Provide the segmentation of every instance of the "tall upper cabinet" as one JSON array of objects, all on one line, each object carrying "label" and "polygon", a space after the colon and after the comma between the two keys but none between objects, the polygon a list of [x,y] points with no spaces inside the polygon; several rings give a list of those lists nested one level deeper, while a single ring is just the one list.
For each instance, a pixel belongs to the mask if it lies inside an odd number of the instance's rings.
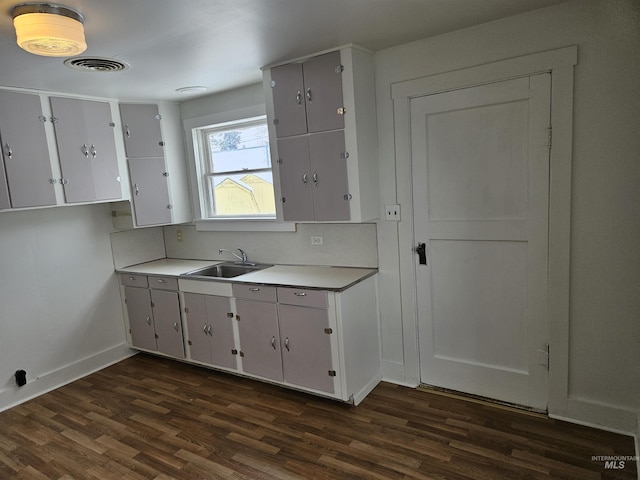
[{"label": "tall upper cabinet", "polygon": [[377,134],[373,59],[371,53],[356,47],[349,46],[340,49],[264,68],[263,75],[273,164],[277,166],[279,185],[279,206],[284,221],[339,221],[362,222],[378,218]]},{"label": "tall upper cabinet", "polygon": [[182,138],[180,127],[178,106],[173,104],[120,103],[120,110],[131,192],[133,222],[134,227],[190,222],[192,218],[188,190]]},{"label": "tall upper cabinet", "polygon": [[48,120],[44,114],[39,95],[0,90],[0,136],[4,166],[0,173],[0,209],[56,205],[55,185],[58,180],[53,177],[51,161],[48,148],[45,124]]}]

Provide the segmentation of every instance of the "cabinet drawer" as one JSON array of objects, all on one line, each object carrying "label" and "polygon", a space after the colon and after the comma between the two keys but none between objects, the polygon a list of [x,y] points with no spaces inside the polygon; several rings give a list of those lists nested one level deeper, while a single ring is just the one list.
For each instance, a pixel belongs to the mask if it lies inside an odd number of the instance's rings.
[{"label": "cabinet drawer", "polygon": [[174,277],[149,276],[148,279],[149,287],[154,289],[169,290],[178,290],[178,278]]},{"label": "cabinet drawer", "polygon": [[148,287],[148,283],[147,276],[143,275],[127,274],[120,274],[120,284],[127,286]]},{"label": "cabinet drawer", "polygon": [[328,306],[327,292],[319,290],[310,290],[298,288],[291,288],[279,287],[277,290],[278,302],[282,304],[296,305],[317,308],[327,308]]},{"label": "cabinet drawer", "polygon": [[276,302],[276,288],[262,285],[233,284],[232,287],[233,296],[239,298],[261,301],[272,302]]}]

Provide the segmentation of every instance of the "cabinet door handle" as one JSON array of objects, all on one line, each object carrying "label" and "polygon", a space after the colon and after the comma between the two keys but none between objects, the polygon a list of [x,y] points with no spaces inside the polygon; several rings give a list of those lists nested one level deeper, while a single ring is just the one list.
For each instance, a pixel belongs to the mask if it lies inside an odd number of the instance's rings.
[{"label": "cabinet door handle", "polygon": [[208,325],[208,332],[209,336],[212,336],[212,325]]},{"label": "cabinet door handle", "polygon": [[136,184],[134,184],[134,193],[137,197],[138,196],[140,192],[139,186],[136,182]]},{"label": "cabinet door handle", "polygon": [[152,317],[148,316],[146,318],[146,324],[150,326],[151,324],[151,318]]},{"label": "cabinet door handle", "polygon": [[289,344],[289,339],[290,338],[286,337],[285,342],[285,347],[287,351],[290,351]]},{"label": "cabinet door handle", "polygon": [[300,91],[297,91],[296,100],[297,104],[300,105],[301,105],[302,101],[302,96]]},{"label": "cabinet door handle", "polygon": [[173,327],[176,331],[177,332],[179,331],[178,322],[176,322],[178,321],[174,322]]},{"label": "cabinet door handle", "polygon": [[260,290],[260,288],[249,288],[249,291],[254,292],[259,292]]},{"label": "cabinet door handle", "polygon": [[313,176],[313,180],[315,187],[318,187],[318,176],[317,172],[314,172]]},{"label": "cabinet door handle", "polygon": [[205,333],[206,336],[208,333],[208,327],[210,326],[205,324],[203,328],[203,332]]},{"label": "cabinet door handle", "polygon": [[312,102],[312,95],[311,88],[307,88],[306,93],[306,98],[308,102]]},{"label": "cabinet door handle", "polygon": [[127,278],[131,281],[135,281],[136,279],[136,277],[131,276]]},{"label": "cabinet door handle", "polygon": [[302,177],[302,180],[306,188],[307,186],[308,188],[308,174],[306,173],[304,173]]},{"label": "cabinet door handle", "polygon": [[9,144],[7,143],[5,143],[5,147],[6,153],[5,153],[8,159],[12,159],[12,157],[13,153],[11,148]]},{"label": "cabinet door handle", "polygon": [[166,280],[162,279],[158,279],[157,282],[162,284],[166,284],[167,283]]},{"label": "cabinet door handle", "polygon": [[274,335],[271,340],[271,345],[274,350],[276,350],[276,339]]},{"label": "cabinet door handle", "polygon": [[294,295],[299,297],[303,297],[307,296],[307,293],[305,292],[294,292]]},{"label": "cabinet door handle", "polygon": [[83,155],[87,158],[88,158],[89,154],[88,148],[87,144],[84,144],[82,150]]},{"label": "cabinet door handle", "polygon": [[128,125],[125,125],[125,133],[127,138],[130,138],[131,136],[131,134],[130,129]]},{"label": "cabinet door handle", "polygon": [[97,154],[97,152],[96,148],[94,144],[92,144],[90,149],[92,157],[95,158],[96,158]]}]

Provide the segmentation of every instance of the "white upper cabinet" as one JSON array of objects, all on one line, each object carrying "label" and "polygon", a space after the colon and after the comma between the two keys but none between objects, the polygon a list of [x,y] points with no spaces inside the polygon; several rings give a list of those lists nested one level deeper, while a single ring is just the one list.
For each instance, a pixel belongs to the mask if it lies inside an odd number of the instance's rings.
[{"label": "white upper cabinet", "polygon": [[63,183],[66,202],[71,203],[100,201],[118,199],[122,197],[114,133],[115,124],[112,119],[109,103],[75,98],[51,97],[50,99]]},{"label": "white upper cabinet", "polygon": [[309,59],[299,63],[293,63],[274,67],[271,71],[271,83],[274,105],[274,117],[272,122],[275,128],[277,138],[344,128],[342,82],[342,68],[340,52],[336,51]]},{"label": "white upper cabinet", "polygon": [[122,131],[126,154],[130,181],[133,222],[131,225],[119,225],[128,228],[191,222],[192,217],[188,187],[178,104],[163,104],[121,103],[120,108]]},{"label": "white upper cabinet", "polygon": [[39,95],[0,90],[0,136],[4,166],[0,165],[0,209],[56,205],[55,186],[56,181],[52,174],[52,166],[48,148],[45,124],[47,120],[43,112]]},{"label": "white upper cabinet", "polygon": [[263,82],[265,91],[272,161],[276,168],[279,217],[286,221],[338,221],[363,222],[377,219],[379,210],[378,199],[377,133],[373,60],[371,53],[355,47],[345,47],[335,51],[308,57],[263,69]]}]

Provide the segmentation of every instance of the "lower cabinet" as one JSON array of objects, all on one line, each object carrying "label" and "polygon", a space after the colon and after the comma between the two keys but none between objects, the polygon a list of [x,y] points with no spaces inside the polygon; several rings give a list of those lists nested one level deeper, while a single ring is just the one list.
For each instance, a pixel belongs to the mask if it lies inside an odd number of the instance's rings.
[{"label": "lower cabinet", "polygon": [[138,348],[154,352],[158,352],[178,358],[185,358],[179,297],[177,290],[177,282],[176,278],[135,275],[126,275],[121,275],[121,282],[123,289],[132,346]]},{"label": "lower cabinet", "polygon": [[235,369],[236,365],[234,333],[230,298],[221,296],[190,293],[184,293],[185,314],[187,329],[187,342],[190,359],[195,361],[222,367]]},{"label": "lower cabinet", "polygon": [[155,351],[196,363],[319,395],[357,404],[380,382],[379,334],[375,276],[371,276],[340,292],[313,289],[174,278],[180,293],[167,286],[163,289],[154,284],[161,277],[121,274],[121,281],[126,302],[132,347],[151,352]]}]

